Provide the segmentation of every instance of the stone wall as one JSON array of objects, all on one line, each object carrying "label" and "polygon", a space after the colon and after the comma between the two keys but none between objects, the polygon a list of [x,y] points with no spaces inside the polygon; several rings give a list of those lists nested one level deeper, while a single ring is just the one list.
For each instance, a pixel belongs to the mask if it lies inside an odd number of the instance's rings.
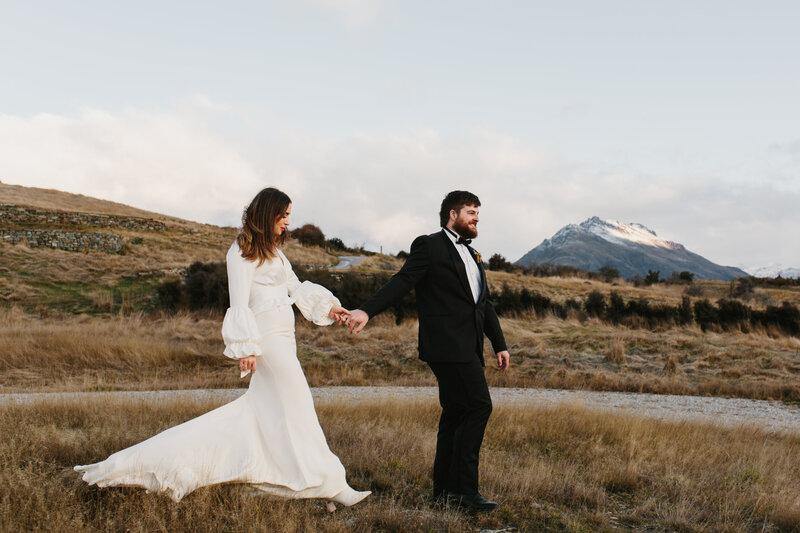
[{"label": "stone wall", "polygon": [[12,244],[25,240],[30,247],[44,247],[72,251],[100,251],[108,253],[118,253],[123,245],[123,239],[117,235],[107,233],[91,232],[86,233],[60,230],[14,230],[0,229],[0,240]]},{"label": "stone wall", "polygon": [[166,231],[166,225],[162,222],[147,218],[138,217],[49,210],[45,210],[29,207],[24,207],[11,204],[0,204],[0,218],[3,226],[13,225],[37,225],[70,226],[113,228],[122,228],[131,230]]}]

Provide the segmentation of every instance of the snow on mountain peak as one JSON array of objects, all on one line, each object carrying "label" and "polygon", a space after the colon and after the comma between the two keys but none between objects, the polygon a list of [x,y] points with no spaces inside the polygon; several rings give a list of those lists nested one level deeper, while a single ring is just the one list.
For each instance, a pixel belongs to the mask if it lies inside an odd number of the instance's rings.
[{"label": "snow on mountain peak", "polygon": [[783,278],[800,278],[800,268],[788,267],[778,263],[774,263],[767,266],[755,267],[742,267],[747,273],[755,277],[765,277],[774,278],[779,276]]},{"label": "snow on mountain peak", "polygon": [[639,223],[630,223],[626,224],[618,221],[605,220],[598,217],[594,216],[581,223],[579,227],[596,235],[610,242],[627,245],[631,243],[662,248],[675,249],[679,247],[676,243],[659,238],[654,231]]}]

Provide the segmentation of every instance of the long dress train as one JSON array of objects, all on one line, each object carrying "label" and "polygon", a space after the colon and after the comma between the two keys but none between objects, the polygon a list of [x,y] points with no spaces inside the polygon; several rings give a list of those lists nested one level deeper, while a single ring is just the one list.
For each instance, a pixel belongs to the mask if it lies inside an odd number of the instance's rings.
[{"label": "long dress train", "polygon": [[114,453],[102,462],[74,467],[86,482],[103,487],[121,485],[145,487],[148,491],[165,493],[177,501],[198,487],[225,482],[247,483],[264,492],[290,498],[328,498],[347,505],[355,504],[370,493],[355,491],[347,484],[343,465],[329,448],[317,418],[310,390],[297,358],[292,303],[296,304],[305,317],[322,326],[333,322],[327,315],[332,304],[339,302],[326,288],[307,282],[300,283],[283,253],[259,266],[242,258],[235,242],[227,254],[231,306],[223,323],[223,338],[226,344],[225,355],[234,358],[257,355],[256,368],[246,393],[236,400],[189,421],[166,430],[138,444]]}]

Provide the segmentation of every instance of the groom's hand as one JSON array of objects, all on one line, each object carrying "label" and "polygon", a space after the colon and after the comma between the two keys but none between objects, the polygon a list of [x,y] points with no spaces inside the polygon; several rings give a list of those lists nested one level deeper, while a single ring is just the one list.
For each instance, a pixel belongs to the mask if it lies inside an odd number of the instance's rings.
[{"label": "groom's hand", "polygon": [[347,310],[338,305],[334,304],[331,308],[328,314],[329,318],[334,320],[340,324],[346,324],[349,317],[351,313]]},{"label": "groom's hand", "polygon": [[348,325],[350,333],[359,333],[364,327],[368,323],[369,317],[367,313],[359,309],[354,309],[356,310],[351,311],[350,315],[346,323]]},{"label": "groom's hand", "polygon": [[501,371],[505,371],[508,368],[510,360],[510,356],[509,351],[505,350],[497,353],[497,359],[498,367]]}]

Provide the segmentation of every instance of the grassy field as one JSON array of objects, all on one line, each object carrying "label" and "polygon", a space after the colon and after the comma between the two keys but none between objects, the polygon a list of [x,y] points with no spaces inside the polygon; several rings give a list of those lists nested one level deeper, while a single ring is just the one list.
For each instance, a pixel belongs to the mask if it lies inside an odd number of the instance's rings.
[{"label": "grassy field", "polygon": [[473,532],[482,529],[516,528],[520,531],[797,531],[800,523],[800,438],[764,434],[753,428],[724,429],[707,425],[661,422],[628,416],[588,411],[574,404],[551,408],[495,407],[482,451],[481,474],[483,493],[503,503],[495,513],[475,516],[432,506],[428,499],[438,406],[431,403],[396,402],[375,404],[330,402],[317,407],[331,447],[345,463],[350,483],[358,489],[372,489],[373,495],[358,506],[327,514],[323,501],[289,501],[254,495],[241,484],[201,488],[176,504],[166,497],[131,488],[100,489],[85,485],[71,469],[72,465],[90,463],[216,406],[208,402],[98,401],[94,403],[44,403],[0,406],[0,461],[0,531],[84,530],[125,531],[419,531]]},{"label": "grassy field", "polygon": [[[503,374],[492,366],[491,354],[487,351],[487,379],[492,386],[536,387],[707,395],[800,401],[800,339],[755,334],[702,332],[697,327],[673,328],[655,332],[614,326],[594,320],[580,321],[551,318],[521,317],[501,320],[512,354],[512,367]],[[221,318],[219,314],[185,313],[170,316],[141,314],[93,316],[68,314],[39,318],[15,309],[0,311],[0,387],[1,391],[220,388],[245,386],[231,360],[222,356]],[[357,337],[340,327],[316,327],[300,317],[297,322],[298,354],[311,385],[435,385],[434,379],[426,365],[418,360],[416,349],[417,322],[409,319],[396,326],[391,316],[378,316]]]},{"label": "grassy field", "polygon": [[[220,313],[182,313],[169,317],[155,307],[156,286],[168,280],[179,279],[179,271],[193,262],[221,261],[237,230],[181,220],[98,199],[55,191],[0,184],[0,202],[44,208],[151,217],[166,223],[166,232],[115,230],[126,243],[122,254],[78,253],[0,243],[0,390],[82,390],[217,387],[242,387],[232,362],[221,356]],[[491,385],[697,394],[800,401],[800,339],[757,328],[749,333],[702,331],[696,327],[664,327],[654,330],[614,326],[572,311],[569,319],[529,315],[501,318],[512,353],[512,370],[503,374],[489,367],[486,374]],[[407,320],[396,326],[391,316],[379,316],[356,338],[339,328],[318,328],[298,319],[298,352],[311,385],[433,385],[431,373],[416,357],[416,321]],[[622,280],[608,282],[578,278],[534,277],[502,272],[487,272],[490,285],[496,292],[505,285],[515,289],[526,288],[561,303],[573,298],[582,302],[591,290],[607,295],[616,290],[626,300],[645,298],[654,304],[678,304],[686,286],[659,284],[641,287]],[[745,303],[755,309],[785,301],[800,305],[800,289],[754,289]],[[328,265],[337,261],[335,254],[290,242],[285,251],[294,264]],[[397,270],[402,262],[390,256],[371,255],[355,270],[364,274]],[[705,281],[695,284],[701,296],[712,300],[728,296],[731,285],[724,282]]]}]

